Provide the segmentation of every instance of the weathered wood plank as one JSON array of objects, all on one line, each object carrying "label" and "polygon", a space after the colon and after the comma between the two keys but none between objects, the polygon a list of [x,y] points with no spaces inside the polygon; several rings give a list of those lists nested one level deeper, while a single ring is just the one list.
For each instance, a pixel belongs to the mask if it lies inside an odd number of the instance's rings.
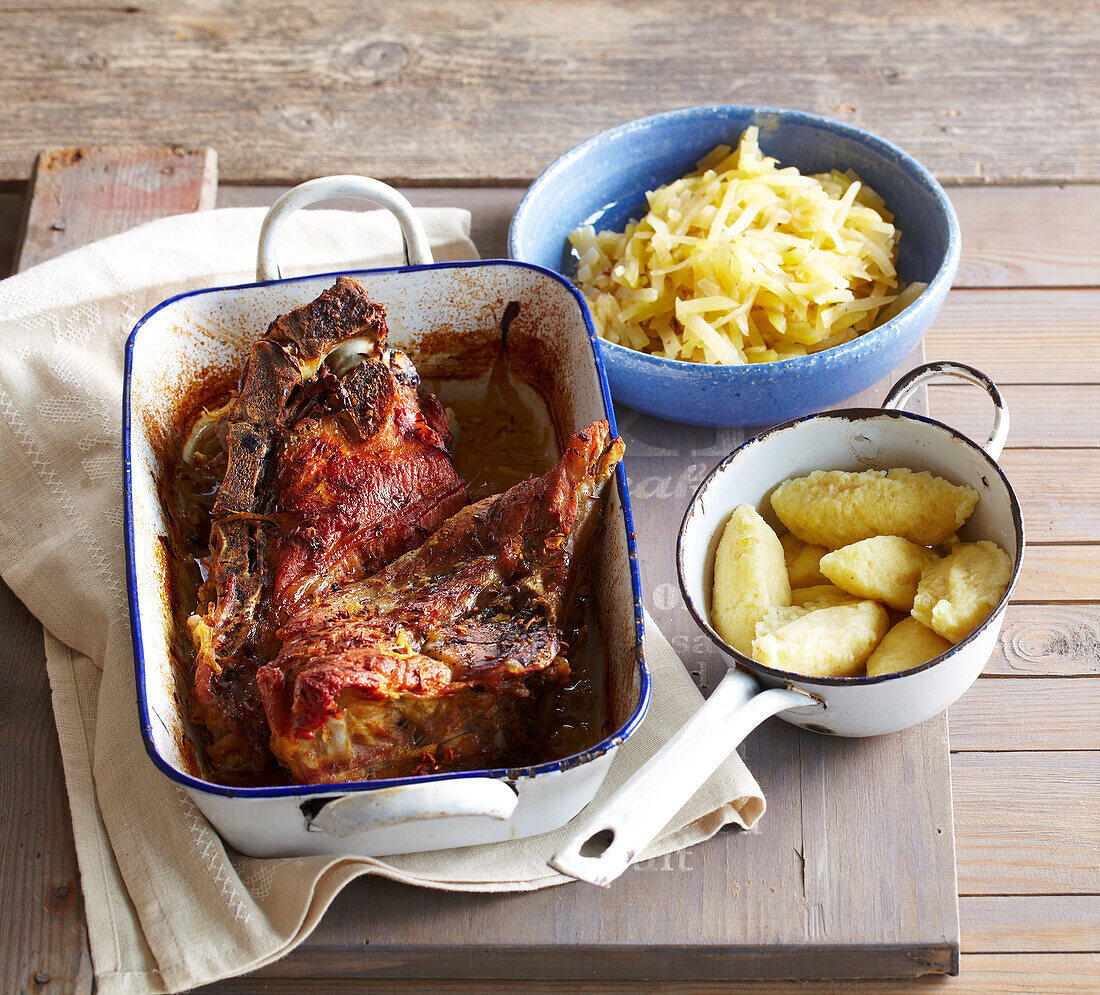
[{"label": "weathered wood plank", "polygon": [[[1092,953],[964,954],[960,976],[950,980],[929,976],[911,980],[847,981],[776,982],[760,981],[737,981],[736,995],[878,995],[910,995],[915,992],[957,995],[1095,995],[1100,974],[1100,955]],[[280,979],[264,975],[238,979],[196,990],[204,995],[298,995],[303,992],[348,995],[364,991],[364,981],[351,979],[309,978]],[[603,981],[596,990],[609,995],[650,994],[729,995],[730,982],[669,982],[649,981]],[[430,989],[434,995],[478,995],[482,993],[516,991],[515,985],[495,985],[486,981],[431,980]],[[566,995],[591,989],[581,981],[559,982],[540,980],[524,980],[521,990],[532,995]],[[421,981],[370,981],[370,992],[384,995],[424,992],[426,985]]]},{"label": "weathered wood plank", "polygon": [[[1008,443],[1010,447],[1096,448],[1100,443],[1100,388],[1096,385],[1061,384],[1057,385],[1005,384],[1000,386],[1011,415],[1011,427]],[[966,385],[937,382],[928,386],[930,413],[978,441],[987,438],[992,421],[992,408],[984,392]],[[1055,290],[1049,300],[1053,306],[1059,301]]]},{"label": "weathered wood plank", "polygon": [[[1096,6],[1056,0],[1039,7],[1025,0],[966,6],[950,2],[890,4],[856,0],[839,17],[805,16],[802,5],[755,0],[739,5],[736,18],[720,0],[550,2],[487,5],[474,1],[345,4],[334,0],[246,5],[214,0],[197,12],[165,0],[129,5],[48,6],[5,0],[0,27],[7,63],[0,81],[0,179],[23,179],[38,147],[58,142],[116,144],[133,141],[137,125],[145,142],[223,147],[222,173],[232,181],[294,181],[327,172],[364,172],[389,180],[527,183],[560,153],[603,128],[660,110],[702,103],[767,102],[815,111],[866,127],[912,152],[941,178],[966,182],[1100,180],[1100,154],[1095,145],[1098,15]],[[653,57],[660,57],[659,84],[653,85]]]},{"label": "weathered wood plank", "polygon": [[966,954],[1010,953],[1093,952],[1100,950],[1100,895],[1038,896],[999,896],[970,896],[960,899],[960,915],[964,948],[963,971],[965,975],[971,959]]},{"label": "weathered wood plank", "polygon": [[[1100,384],[1100,336],[1096,336],[1096,291],[1077,289],[1041,290],[963,290],[953,291],[923,341],[929,361],[949,359],[968,363],[982,370],[1000,384]],[[1055,400],[1051,409],[1076,419],[1077,414]]]},{"label": "weathered wood plank", "polygon": [[[1002,286],[1002,280],[1011,279],[1013,287],[1083,285],[1093,280],[1093,269],[1100,266],[1094,256],[1098,254],[1092,235],[1099,223],[1092,217],[1100,193],[1095,186],[1052,187],[953,187],[949,192],[957,206],[964,235],[963,258],[955,288]],[[495,258],[507,256],[507,229],[512,213],[525,191],[521,188],[483,187],[402,187],[415,206],[458,206],[472,211],[472,237],[483,258]],[[1084,427],[1090,409],[1100,403],[1094,391],[1064,388],[1065,408],[1080,413],[1073,421],[1051,415],[1050,408],[1034,399],[1045,388],[1026,385],[1008,389],[1014,419],[1013,440],[1021,445],[1036,445],[1031,436],[1018,435],[1032,419],[1047,419],[1035,429],[1035,436],[1052,445],[1078,445],[1088,433]],[[1010,254],[1022,239],[1037,236],[1032,219],[1047,207],[1047,195],[1054,189],[1071,204],[1058,213],[1067,215],[1058,225],[1039,229],[1057,236],[1053,247],[1044,239],[1043,254],[1037,254],[1032,268],[998,276],[997,254]],[[269,206],[287,186],[223,186],[217,192],[218,207]],[[23,208],[23,193],[0,193],[0,268],[14,250],[14,242]],[[1005,198],[1021,201],[1020,216],[1008,214],[996,240],[991,232],[984,234],[989,243],[972,247],[968,238],[972,216],[998,216]],[[985,417],[980,395],[963,387],[933,385],[931,395],[950,395],[952,406],[961,406],[970,418]],[[1047,252],[1069,242],[1079,265],[1059,265],[1053,272],[1041,266]],[[325,206],[362,208],[354,202],[334,201]],[[1056,434],[1047,439],[1048,429]]]},{"label": "weathered wood plank", "polygon": [[30,183],[30,196],[22,245],[16,257],[16,269],[23,269],[87,243],[127,230],[144,221],[213,207],[216,199],[217,157],[213,149],[195,151],[178,148],[73,148],[51,148],[38,153]]},{"label": "weathered wood plank", "polygon": [[58,743],[53,717],[40,624],[0,580],[0,687],[0,781],[4,786],[6,817],[0,823],[0,904],[6,911],[0,919],[0,991],[11,992],[39,990],[52,981],[71,990],[75,987],[87,949],[79,876]]},{"label": "weathered wood plank", "polygon": [[955,287],[1100,286],[1100,247],[1094,234],[1100,227],[1100,187],[1092,185],[1071,186],[955,188],[948,191],[958,214],[963,246]]},{"label": "weathered wood plank", "polygon": [[[669,955],[654,952],[673,932],[681,942],[680,972],[745,970],[744,961],[722,967],[729,944],[748,936],[746,948],[768,946],[761,971],[900,973],[953,969],[956,931],[949,799],[945,790],[922,790],[920,808],[877,814],[881,784],[947,784],[946,725],[938,719],[893,740],[834,744],[778,723],[769,724],[745,749],[748,761],[759,773],[774,803],[767,834],[726,834],[699,851],[635,870],[613,897],[582,887],[509,898],[506,916],[497,897],[447,896],[364,881],[372,900],[363,903],[358,884],[337,906],[286,971],[305,964],[323,964],[325,970],[361,970],[363,963],[360,938],[366,930],[374,939],[366,961],[372,965],[389,938],[392,971],[415,961],[439,972],[431,947],[411,950],[410,923],[423,923],[436,951],[450,952],[450,964],[484,974],[486,950],[469,945],[469,935],[492,939],[496,949],[495,970],[506,974],[527,961],[517,954],[531,938],[530,923],[543,923],[550,932],[542,954],[548,965],[558,960],[558,941],[579,938],[588,971],[612,978],[621,963],[642,974],[669,965]],[[913,857],[924,855],[919,866],[878,849],[874,859],[866,859],[873,841],[843,830],[849,817],[860,825],[885,832]],[[856,794],[839,810],[830,799],[847,791],[845,771],[853,763],[872,764],[879,773],[875,788]],[[798,962],[768,957],[778,935],[789,945],[802,945],[808,929],[814,942]],[[880,882],[885,878],[909,895],[904,904],[886,909],[879,900]],[[652,909],[643,943],[635,936],[641,907]],[[830,869],[837,863],[861,868],[862,876],[838,875]],[[653,904],[653,875],[660,875],[658,891],[670,901]],[[687,908],[710,910],[687,921],[678,911]],[[805,817],[799,800],[805,795],[813,810]],[[740,902],[729,903],[728,887],[736,887]],[[798,881],[814,886],[799,899]],[[659,517],[666,504],[658,502],[651,509]],[[920,894],[908,894],[919,882]]]},{"label": "weathered wood plank", "polygon": [[[38,991],[53,983],[65,991],[87,992],[89,958],[77,866],[60,752],[51,707],[40,625],[0,580],[0,688],[0,778],[6,797],[19,804],[0,829],[0,904],[7,912],[0,920],[0,992]],[[212,153],[149,149],[117,151],[40,160],[25,225],[26,239],[18,256],[21,270],[90,238],[104,237],[163,214],[213,206],[215,191],[211,181]],[[64,219],[64,230],[54,230],[55,219]]]},{"label": "weathered wood plank", "polygon": [[1053,677],[1068,677],[1100,674],[1100,605],[1093,604],[1015,605],[1010,604],[997,648],[985,670],[985,675]]},{"label": "weathered wood plank", "polygon": [[[948,711],[951,751],[1029,751],[1100,750],[1100,680],[1089,680],[1048,678],[1006,679],[989,676],[979,679]],[[1058,759],[1051,756],[1050,763],[1056,767]]]},{"label": "weathered wood plank", "polygon": [[[1016,449],[1006,449],[999,461],[1015,490],[1022,509],[1028,542],[1100,542],[1100,450],[1084,450]],[[1100,394],[1100,385],[1094,390]]]},{"label": "weathered wood plank", "polygon": [[1100,752],[1064,752],[1053,755],[1041,752],[991,753],[958,753],[952,756],[952,770],[959,894],[1100,894],[1100,791],[1095,790],[1100,774]]},{"label": "weathered wood plank", "polygon": [[[1049,633],[1042,637],[1033,634],[1033,625],[1020,616],[1021,629],[1026,635],[1026,652],[1019,652],[1015,642],[1010,642],[1003,658],[1003,667],[1006,672],[1018,672],[1019,668],[1029,669],[1033,667],[1053,669],[1057,672],[1066,667],[1097,666],[1097,654],[1088,650],[1087,642],[1090,637],[1095,648],[1097,631],[1095,606],[1059,605],[1050,607],[1030,605],[1025,609],[1018,605],[1011,608],[1006,633],[1013,627],[1013,612],[1026,612],[1028,620],[1036,613],[1048,612],[1052,620]],[[983,978],[990,987],[973,989],[984,991],[1091,991],[1093,987],[1084,987],[1080,979],[1094,980],[1100,970],[1095,963],[1071,964],[1063,959],[1052,967],[1042,959],[1011,958],[995,958],[990,962],[999,965],[1000,961],[1010,960],[1014,968],[995,966]],[[911,991],[914,983],[906,982],[893,989],[889,983],[875,982],[870,986],[848,983],[820,988],[808,987],[807,991]],[[1064,637],[1061,628],[1066,615],[1077,620],[1072,623],[1080,633],[1092,633],[1076,642],[1070,637],[1068,655],[1059,646]],[[968,991],[966,987],[960,988],[959,984],[968,985],[980,963],[971,956],[964,961],[964,977],[951,984],[952,991]],[[484,982],[471,982],[452,989],[447,987],[447,983],[433,984],[433,989],[461,991],[483,990]],[[769,992],[787,991],[790,987],[781,985],[739,987],[739,990]],[[254,985],[263,985],[269,990],[277,991],[280,983],[273,977],[247,983]],[[1048,980],[1054,978],[1058,987],[1043,988],[1034,986],[1042,984],[1036,971],[1044,973]],[[326,980],[313,990],[340,990],[340,983]],[[401,990],[400,986],[394,989],[389,982],[372,982],[372,986],[384,990]],[[766,785],[774,803],[782,785]],[[639,984],[620,986],[621,990],[639,990]],[[695,990],[718,990],[715,985],[707,985]],[[601,990],[615,990],[607,984],[601,984]],[[761,751],[772,745],[761,741]],[[258,990],[255,986],[238,990]],[[545,990],[562,990],[560,986],[556,989],[546,987]],[[537,992],[540,988],[536,985],[530,987]],[[441,203],[456,203],[444,199]],[[676,990],[682,990],[685,986],[679,985]],[[1022,987],[1008,988],[1009,984]],[[995,657],[991,669],[999,658]],[[296,990],[300,982],[295,981]],[[1073,662],[1067,665],[1067,658]]]},{"label": "weathered wood plank", "polygon": [[1014,602],[1036,601],[1043,602],[1071,601],[1075,602],[1100,600],[1100,545],[1043,546],[1031,545],[1026,548],[1019,582],[1013,597]]},{"label": "weathered wood plank", "polygon": [[[570,970],[592,979],[774,974],[917,973],[918,966],[950,970],[957,928],[946,721],[940,717],[896,736],[856,741],[820,737],[774,721],[755,731],[742,750],[769,800],[769,811],[758,833],[724,833],[687,853],[629,870],[608,893],[569,885],[552,891],[496,898],[419,892],[378,881],[355,882],[340,896],[315,932],[286,959],[266,970],[269,975],[452,976],[475,970],[481,977],[562,976]],[[635,515],[647,606],[704,688],[713,686],[725,666],[684,614],[675,583],[672,529],[698,479],[737,439],[702,430],[686,441],[682,428],[637,415],[619,424],[628,440],[628,474],[636,488]],[[906,797],[905,805],[884,805],[888,797]],[[853,772],[874,770],[874,778],[853,777]],[[777,948],[785,951],[782,965],[774,959]]]}]

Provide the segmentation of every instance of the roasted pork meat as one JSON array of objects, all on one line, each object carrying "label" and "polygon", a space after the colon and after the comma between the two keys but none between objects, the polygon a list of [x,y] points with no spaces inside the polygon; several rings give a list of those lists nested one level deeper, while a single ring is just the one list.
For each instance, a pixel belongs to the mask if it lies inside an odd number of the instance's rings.
[{"label": "roasted pork meat", "polygon": [[272,731],[271,748],[296,780],[307,783],[383,777],[436,770],[512,766],[539,760],[535,717],[539,697],[561,686],[568,676],[567,641],[579,628],[592,546],[606,484],[623,454],[622,441],[609,438],[608,423],[598,422],[570,438],[562,458],[548,473],[462,509],[421,546],[369,577],[340,587],[299,608],[284,624],[281,650],[273,662],[258,669],[257,682]]},{"label": "roasted pork meat", "polygon": [[222,775],[255,775],[271,764],[269,730],[256,688],[256,670],[276,656],[282,622],[322,593],[366,576],[420,544],[467,502],[466,491],[451,462],[445,410],[433,396],[418,396],[419,379],[409,358],[387,346],[385,313],[354,280],[341,278],[315,301],[275,320],[249,355],[236,395],[216,424],[228,463],[213,506],[208,574],[189,626],[196,649],[192,688],[192,713],[203,732],[209,763]]}]

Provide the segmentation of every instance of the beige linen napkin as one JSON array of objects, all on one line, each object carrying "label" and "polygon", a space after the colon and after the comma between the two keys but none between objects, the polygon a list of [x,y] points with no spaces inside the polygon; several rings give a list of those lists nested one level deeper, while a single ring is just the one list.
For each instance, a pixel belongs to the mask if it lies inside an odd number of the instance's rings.
[{"label": "beige linen napkin", "polygon": [[[340,888],[359,875],[374,874],[415,885],[463,891],[524,891],[567,881],[545,864],[566,830],[527,840],[384,859],[335,857],[271,860],[245,858],[226,848],[188,797],[151,765],[140,739],[122,554],[120,422],[124,342],[135,321],[153,305],[185,289],[250,281],[262,209],[210,211],[165,219],[96,243],[0,283],[0,574],[45,626],[47,663],[72,815],[95,973],[101,993],[178,991],[257,968],[285,954],[310,933]],[[283,272],[314,272],[396,264],[401,244],[396,224],[388,214],[317,211],[294,215],[282,236]],[[669,644],[650,622],[646,646],[654,683],[649,717],[621,751],[599,797],[606,797],[691,715],[702,699]],[[649,857],[704,841],[729,822],[750,827],[764,811],[764,798],[737,755],[726,762],[653,845]],[[437,260],[473,258],[467,212],[443,209],[421,212]]]}]

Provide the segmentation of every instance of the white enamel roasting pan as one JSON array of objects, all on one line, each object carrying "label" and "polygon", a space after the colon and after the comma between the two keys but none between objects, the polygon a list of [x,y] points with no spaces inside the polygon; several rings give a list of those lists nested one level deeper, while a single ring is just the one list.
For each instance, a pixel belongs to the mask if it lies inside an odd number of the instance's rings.
[{"label": "white enamel roasting pan", "polygon": [[579,755],[529,768],[432,775],[334,785],[228,788],[204,779],[196,762],[186,700],[186,665],[172,660],[173,625],[161,537],[169,532],[158,490],[164,470],[163,439],[174,431],[187,390],[203,378],[239,370],[251,346],[272,319],[314,299],[342,273],[281,280],[274,243],[284,218],[307,203],[334,197],[360,197],[388,208],[399,218],[410,266],[348,273],[387,308],[391,343],[409,353],[425,376],[441,357],[420,345],[445,339],[471,345],[498,341],[504,308],[514,300],[520,308],[508,331],[509,350],[525,357],[540,376],[541,407],[560,439],[597,419],[615,420],[593,330],[580,296],[562,277],[538,267],[506,261],[434,264],[425,234],[409,202],[383,183],[360,177],[328,177],[295,187],[274,205],[261,230],[256,284],[188,292],[164,302],[141,319],[127,341],[124,404],[125,511],[128,579],[139,710],[145,744],[153,763],[191,796],[225,840],[244,854],[269,857],[334,853],[382,855],[455,847],[538,834],[565,824],[594,797],[621,743],[636,729],[647,709],[650,684],[643,654],[641,597],[625,475],[620,465],[605,510],[605,526],[594,560],[593,589],[605,661],[609,735]]}]

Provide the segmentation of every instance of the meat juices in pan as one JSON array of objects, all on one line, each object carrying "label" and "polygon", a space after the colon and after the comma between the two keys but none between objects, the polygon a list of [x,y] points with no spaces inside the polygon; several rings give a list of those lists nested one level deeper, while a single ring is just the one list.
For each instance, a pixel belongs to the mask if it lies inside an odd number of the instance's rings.
[{"label": "meat juices in pan", "polygon": [[[302,782],[346,780],[426,771],[523,764],[546,759],[546,743],[568,741],[587,723],[575,722],[577,694],[591,697],[593,661],[585,658],[585,575],[602,493],[623,451],[602,422],[571,438],[562,459],[549,473],[464,509],[467,493],[453,466],[445,412],[433,395],[418,397],[419,379],[408,357],[387,347],[384,311],[354,281],[342,278],[316,301],[276,320],[250,354],[238,393],[215,422],[221,445],[205,471],[224,474],[210,516],[210,557],[195,613],[188,622],[196,652],[192,673],[192,709],[214,777],[234,784],[273,777],[272,746],[285,769]],[[579,669],[571,679],[566,652],[569,641]]]}]

